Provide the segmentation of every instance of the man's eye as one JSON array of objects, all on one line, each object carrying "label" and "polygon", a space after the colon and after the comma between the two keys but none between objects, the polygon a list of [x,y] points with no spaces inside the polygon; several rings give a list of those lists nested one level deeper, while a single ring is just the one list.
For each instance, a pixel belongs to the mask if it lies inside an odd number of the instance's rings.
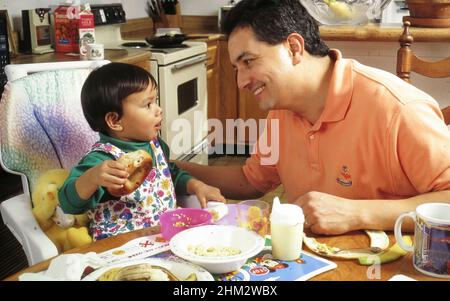
[{"label": "man's eye", "polygon": [[248,66],[249,65],[251,64],[252,60],[253,59],[247,59],[243,60],[244,64]]}]

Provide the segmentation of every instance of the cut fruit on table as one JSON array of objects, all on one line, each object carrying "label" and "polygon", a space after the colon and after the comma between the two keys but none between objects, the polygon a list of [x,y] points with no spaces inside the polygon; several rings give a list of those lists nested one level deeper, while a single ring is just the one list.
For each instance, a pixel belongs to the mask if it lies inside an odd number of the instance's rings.
[{"label": "cut fruit on table", "polygon": [[[359,263],[362,265],[369,265],[386,263],[394,261],[407,254],[407,251],[403,250],[396,242],[394,245],[387,250],[379,254],[364,257],[358,258]],[[412,246],[412,240],[410,236],[403,236],[403,241],[410,246]]]},{"label": "cut fruit on table", "polygon": [[370,239],[370,248],[362,249],[352,249],[346,250],[335,247],[329,246],[323,243],[318,242],[316,239],[308,237],[305,234],[303,241],[308,248],[315,253],[319,255],[333,258],[350,259],[358,259],[362,257],[367,257],[372,255],[376,255],[380,252],[386,249],[389,245],[389,238],[384,231],[368,230],[364,230]]}]

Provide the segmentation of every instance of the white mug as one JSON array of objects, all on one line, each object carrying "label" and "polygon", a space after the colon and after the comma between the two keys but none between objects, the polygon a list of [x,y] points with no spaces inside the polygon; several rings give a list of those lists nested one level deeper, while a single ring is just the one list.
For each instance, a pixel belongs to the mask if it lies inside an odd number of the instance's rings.
[{"label": "white mug", "polygon": [[102,44],[87,44],[87,58],[90,60],[103,60],[104,58],[104,45]]},{"label": "white mug", "polygon": [[[415,212],[411,212],[402,214],[397,218],[394,229],[395,237],[400,247],[409,252],[413,252],[413,265],[419,271],[427,275],[444,278],[450,278],[450,204],[440,203],[426,203],[417,207]],[[414,242],[413,247],[405,244],[402,237],[401,229],[403,218],[410,217],[415,221]]]}]

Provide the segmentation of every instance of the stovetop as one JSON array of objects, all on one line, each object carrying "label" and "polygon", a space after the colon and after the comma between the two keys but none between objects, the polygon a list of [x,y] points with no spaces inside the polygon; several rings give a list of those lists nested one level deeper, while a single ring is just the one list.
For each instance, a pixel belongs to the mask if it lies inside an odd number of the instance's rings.
[{"label": "stovetop", "polygon": [[181,49],[190,47],[189,45],[185,44],[184,43],[180,44],[167,45],[163,47],[158,47],[152,46],[144,42],[126,42],[119,45],[128,48],[138,48],[149,49],[153,52],[168,53],[172,53],[178,51]]},{"label": "stovetop", "polygon": [[158,65],[168,65],[196,56],[204,54],[206,55],[207,48],[205,43],[201,42],[185,41],[180,45],[168,48],[153,48],[144,40],[124,40],[121,35],[120,29],[120,25],[115,24],[113,25],[99,26],[96,30],[96,43],[104,44],[104,48],[113,50],[116,49],[127,49],[140,47],[137,49],[152,51],[151,59],[157,61]]}]

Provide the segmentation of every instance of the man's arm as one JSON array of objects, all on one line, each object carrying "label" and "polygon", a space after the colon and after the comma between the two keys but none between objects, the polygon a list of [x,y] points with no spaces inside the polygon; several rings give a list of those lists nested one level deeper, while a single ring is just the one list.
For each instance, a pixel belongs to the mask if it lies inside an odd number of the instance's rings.
[{"label": "man's arm", "polygon": [[219,188],[221,192],[226,198],[235,199],[250,199],[262,197],[264,194],[253,187],[247,179],[242,170],[242,166],[206,166],[184,161],[176,161],[176,164],[181,168],[185,170],[195,178],[209,185]]},{"label": "man's arm", "polygon": [[[305,215],[306,226],[310,228],[312,232],[319,234],[340,234],[355,230],[367,229],[388,230],[393,230],[395,222],[399,215],[406,212],[415,211],[416,207],[423,203],[438,202],[450,203],[450,190],[432,192],[412,197],[407,199],[389,200],[355,200],[347,199],[319,192],[310,192],[298,198],[295,203],[302,207]],[[414,231],[414,223],[409,219],[405,219],[402,229],[410,232]]]}]

